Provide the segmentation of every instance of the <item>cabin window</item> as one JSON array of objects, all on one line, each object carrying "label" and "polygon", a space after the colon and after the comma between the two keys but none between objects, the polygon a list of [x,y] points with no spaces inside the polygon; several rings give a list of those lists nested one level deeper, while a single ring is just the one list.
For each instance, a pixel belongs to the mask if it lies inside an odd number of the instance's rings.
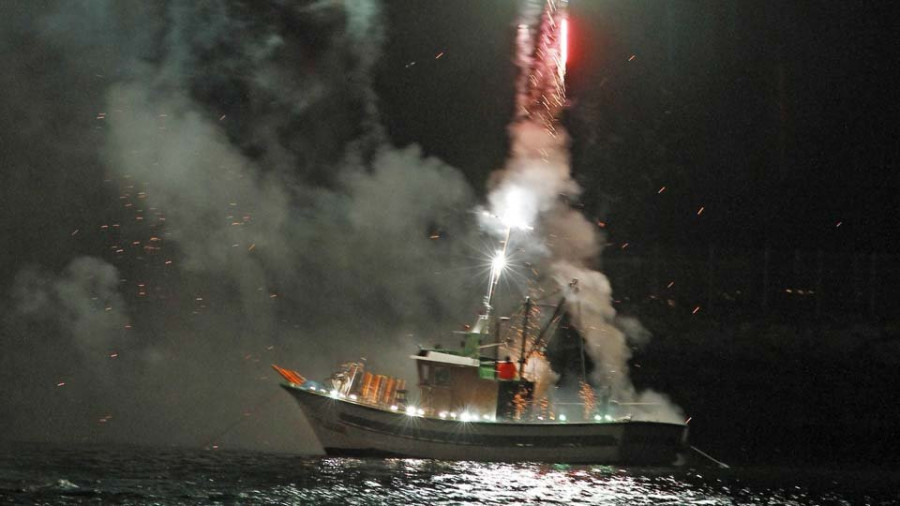
[{"label": "cabin window", "polygon": [[436,386],[450,386],[450,370],[444,367],[435,367],[434,369],[433,384]]},{"label": "cabin window", "polygon": [[427,363],[419,363],[419,371],[420,385],[429,385],[431,382],[431,370]]}]

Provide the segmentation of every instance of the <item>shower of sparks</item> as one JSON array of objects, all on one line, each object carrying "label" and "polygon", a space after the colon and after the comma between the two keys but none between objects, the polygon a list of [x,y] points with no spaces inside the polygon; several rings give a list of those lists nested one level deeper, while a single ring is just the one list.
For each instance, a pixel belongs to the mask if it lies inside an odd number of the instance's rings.
[{"label": "shower of sparks", "polygon": [[519,113],[522,118],[539,121],[553,133],[561,111],[565,105],[565,85],[566,65],[569,54],[567,1],[548,0],[543,10],[536,37],[532,37],[532,28],[524,24],[518,26],[517,42],[519,54],[518,59],[529,67],[519,82]]}]

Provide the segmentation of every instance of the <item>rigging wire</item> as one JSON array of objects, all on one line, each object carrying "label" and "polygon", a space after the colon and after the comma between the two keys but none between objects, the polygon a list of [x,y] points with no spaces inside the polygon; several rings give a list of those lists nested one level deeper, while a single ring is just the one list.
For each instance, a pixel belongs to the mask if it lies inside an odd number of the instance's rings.
[{"label": "rigging wire", "polygon": [[246,419],[257,413],[260,409],[271,403],[274,399],[283,394],[279,389],[276,392],[253,407],[248,411],[242,414],[240,418],[206,441],[201,447],[207,449],[215,445],[212,445],[238,426]]}]

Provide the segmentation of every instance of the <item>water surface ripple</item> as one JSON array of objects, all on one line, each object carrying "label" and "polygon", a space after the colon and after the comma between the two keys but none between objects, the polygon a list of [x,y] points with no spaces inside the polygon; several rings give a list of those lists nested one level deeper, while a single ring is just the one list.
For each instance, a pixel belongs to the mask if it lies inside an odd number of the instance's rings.
[{"label": "water surface ripple", "polygon": [[250,452],[120,447],[69,447],[19,444],[0,450],[0,504],[115,504],[132,505],[167,504],[434,505],[734,505],[900,504],[900,472],[884,470],[754,468],[750,469],[648,468],[623,468],[608,466],[577,466],[531,463],[513,464],[433,461],[409,459],[357,459],[315,458]]}]

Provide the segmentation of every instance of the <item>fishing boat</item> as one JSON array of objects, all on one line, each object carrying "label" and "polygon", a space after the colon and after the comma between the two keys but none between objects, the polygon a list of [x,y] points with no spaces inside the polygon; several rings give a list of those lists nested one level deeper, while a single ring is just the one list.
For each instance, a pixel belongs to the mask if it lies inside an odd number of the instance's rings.
[{"label": "fishing boat", "polygon": [[349,393],[309,382],[286,382],[282,386],[297,400],[327,455],[365,457],[392,457],[509,462],[547,462],[658,465],[673,465],[686,447],[687,427],[682,424],[609,419],[599,414],[589,421],[571,421],[559,415],[551,419],[517,419],[497,410],[490,412],[479,411],[478,407],[489,407],[504,392],[523,386],[522,382],[503,383],[477,376],[481,367],[477,360],[454,354],[433,350],[425,350],[414,356],[420,367],[434,374],[420,378],[423,390],[437,390],[442,376],[448,384],[444,398],[459,409],[438,411],[427,403],[405,405],[396,396],[388,398],[391,405],[361,394]]},{"label": "fishing boat", "polygon": [[[547,323],[535,322],[538,305],[526,297],[518,326],[506,318],[491,319],[492,298],[503,262],[495,260],[484,310],[471,328],[457,334],[462,338],[458,349],[422,348],[409,357],[416,365],[418,397],[412,402],[404,380],[366,371],[364,361],[344,363],[326,382],[309,381],[294,370],[273,366],[285,380],[281,386],[297,400],[327,455],[425,458],[429,459],[521,462],[525,461],[646,465],[667,465],[675,463],[687,447],[687,424],[632,419],[625,407],[611,399],[608,390],[597,390],[583,381],[577,402],[549,402],[547,391],[556,388],[547,372],[546,352],[553,339],[571,326],[566,324],[565,296],[560,299]],[[500,328],[505,323],[507,329],[516,329],[513,339],[501,339]],[[510,351],[518,347],[517,362],[499,354],[503,347]]]}]

